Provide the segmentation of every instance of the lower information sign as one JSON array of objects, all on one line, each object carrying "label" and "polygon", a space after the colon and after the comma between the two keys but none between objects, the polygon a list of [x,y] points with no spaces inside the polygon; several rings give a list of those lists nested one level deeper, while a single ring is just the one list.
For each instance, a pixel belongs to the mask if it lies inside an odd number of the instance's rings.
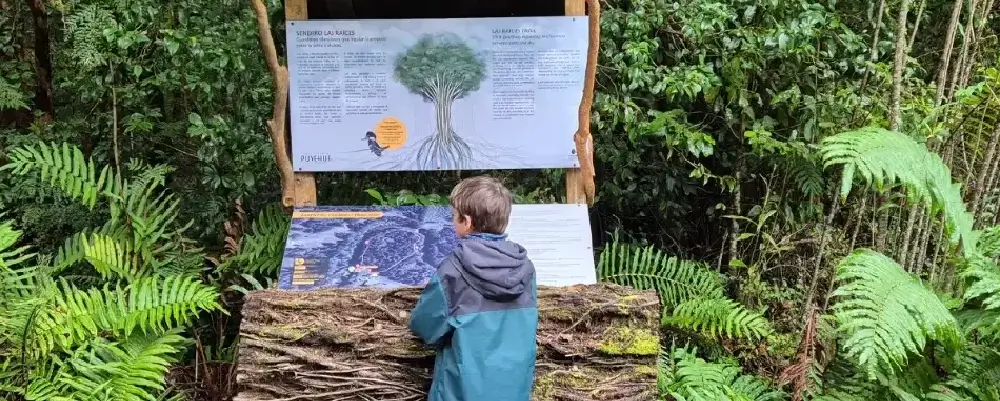
[{"label": "lower information sign", "polygon": [[[323,288],[371,286],[385,288],[423,285],[434,273],[438,265],[451,253],[458,243],[452,223],[451,207],[446,206],[358,207],[328,206],[295,209],[285,250],[278,288],[289,290],[307,290]],[[535,265],[540,285],[559,286],[597,283],[588,213],[585,205],[547,204],[543,205],[514,205],[508,229],[509,239],[524,246]]]}]

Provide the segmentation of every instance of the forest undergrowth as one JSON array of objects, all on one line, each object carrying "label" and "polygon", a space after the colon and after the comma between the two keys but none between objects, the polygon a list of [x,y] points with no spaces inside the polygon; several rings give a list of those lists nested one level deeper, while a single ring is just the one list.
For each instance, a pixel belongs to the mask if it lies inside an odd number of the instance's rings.
[{"label": "forest undergrowth", "polygon": [[[605,0],[597,88],[592,116],[598,191],[591,215],[600,280],[659,292],[663,306],[660,387],[663,400],[1000,400],[1000,108],[996,0],[880,0],[868,2],[749,0]],[[0,347],[0,400],[227,400],[236,392],[234,362],[243,293],[272,286],[289,225],[267,128],[274,90],[262,53],[252,3],[267,6],[279,55],[284,53],[281,3],[268,0],[136,0],[0,1]],[[317,180],[321,204],[441,205],[457,179],[482,172],[325,174]],[[563,201],[561,171],[490,172],[508,181],[520,204]]]}]

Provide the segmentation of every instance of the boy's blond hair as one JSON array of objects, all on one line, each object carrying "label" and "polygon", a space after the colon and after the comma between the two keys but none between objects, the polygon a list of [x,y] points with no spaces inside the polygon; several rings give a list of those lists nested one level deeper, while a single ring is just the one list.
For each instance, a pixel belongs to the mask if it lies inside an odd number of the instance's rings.
[{"label": "boy's blond hair", "polygon": [[450,195],[450,203],[459,215],[469,216],[472,221],[472,227],[475,232],[494,234],[503,234],[507,227],[511,211],[512,199],[510,191],[497,179],[487,176],[477,176],[465,179],[455,186]]}]

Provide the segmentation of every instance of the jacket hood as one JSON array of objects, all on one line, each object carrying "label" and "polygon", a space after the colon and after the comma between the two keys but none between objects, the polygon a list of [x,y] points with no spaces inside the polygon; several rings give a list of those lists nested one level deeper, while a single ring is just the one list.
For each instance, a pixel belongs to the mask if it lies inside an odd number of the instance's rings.
[{"label": "jacket hood", "polygon": [[455,253],[461,265],[466,279],[471,287],[488,299],[504,301],[516,298],[528,290],[534,271],[534,266],[527,257],[526,250],[518,244],[506,240],[494,241],[475,238],[468,238],[462,240],[456,249]]}]

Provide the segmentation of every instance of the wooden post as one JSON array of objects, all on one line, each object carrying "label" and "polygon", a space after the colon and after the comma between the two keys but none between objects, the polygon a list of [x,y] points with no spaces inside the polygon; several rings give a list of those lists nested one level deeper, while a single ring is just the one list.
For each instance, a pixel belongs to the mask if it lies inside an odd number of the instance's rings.
[{"label": "wooden post", "polygon": [[587,6],[591,8],[588,20],[588,44],[587,65],[584,76],[584,87],[580,105],[578,126],[574,138],[580,167],[566,170],[566,203],[589,204],[594,201],[596,190],[596,185],[594,181],[593,142],[590,130],[590,114],[593,103],[594,87],[597,59],[597,48],[599,44],[599,0],[564,0],[564,11],[567,16],[587,16]]},{"label": "wooden post", "polygon": [[[317,192],[315,174],[311,173],[295,172],[294,206],[298,207],[305,206],[315,206],[317,203]],[[285,17],[286,21],[303,21],[308,19],[307,0],[285,0]],[[291,149],[290,135],[289,137],[288,149]]]},{"label": "wooden post", "polygon": [[[580,168],[572,168],[566,170],[565,180],[566,186],[566,203],[582,204],[586,203],[586,197],[584,189],[583,178],[582,173]],[[582,16],[586,15],[585,0],[565,0],[564,12],[568,16]]]}]

